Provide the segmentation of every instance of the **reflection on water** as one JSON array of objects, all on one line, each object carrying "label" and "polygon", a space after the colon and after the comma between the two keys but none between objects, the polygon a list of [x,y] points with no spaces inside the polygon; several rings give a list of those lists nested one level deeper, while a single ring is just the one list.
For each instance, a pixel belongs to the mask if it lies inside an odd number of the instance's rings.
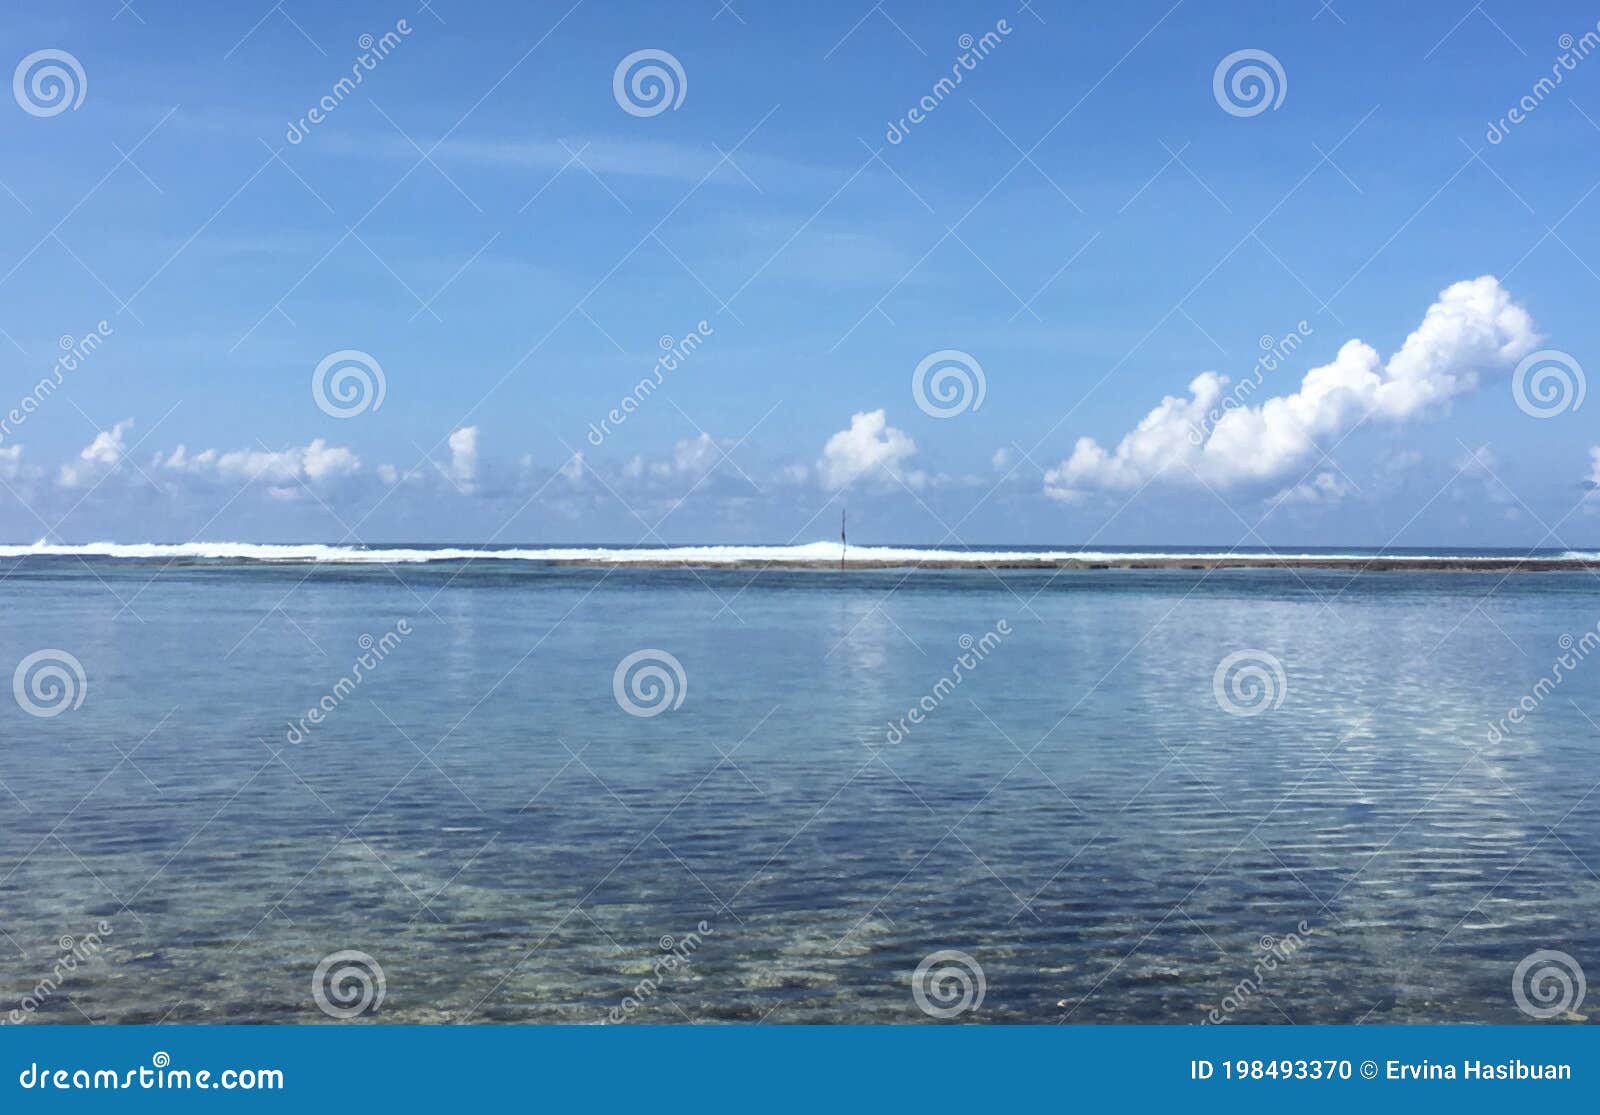
[{"label": "reflection on water", "polygon": [[[927,1021],[912,995],[912,972],[931,952],[960,949],[982,967],[985,995],[963,1021],[1281,1022],[1518,1021],[1511,972],[1528,953],[1557,948],[1600,970],[1599,730],[1600,661],[1572,671],[1515,732],[1491,743],[1488,730],[1548,672],[1560,638],[1600,619],[1600,585],[1588,575],[1339,575],[1319,572],[779,573],[508,568],[214,568],[28,559],[4,581],[3,668],[42,648],[64,648],[82,662],[89,685],[82,707],[36,719],[8,697],[0,711],[0,1015],[40,1021],[328,1021],[311,996],[317,963],[340,949],[369,953],[386,975],[380,1021]],[[612,696],[617,662],[644,647],[669,651],[688,676],[684,704],[654,716],[628,716]],[[1212,688],[1219,661],[1236,650],[1265,652],[1283,665],[1282,703],[1250,716],[1229,715]],[[1012,632],[954,686],[940,686],[966,645],[1004,618]],[[404,618],[415,631],[354,684],[344,684],[363,647]],[[927,699],[933,707],[891,747],[884,728]],[[289,721],[327,709],[298,744],[285,741]]]}]

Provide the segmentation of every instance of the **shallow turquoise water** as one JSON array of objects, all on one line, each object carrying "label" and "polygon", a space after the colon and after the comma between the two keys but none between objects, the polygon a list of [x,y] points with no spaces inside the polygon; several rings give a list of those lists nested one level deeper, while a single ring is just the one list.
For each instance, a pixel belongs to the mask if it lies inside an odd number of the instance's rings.
[{"label": "shallow turquoise water", "polygon": [[[46,648],[70,651],[87,681],[81,706],[39,719],[7,693],[0,708],[0,1017],[25,1000],[73,942],[107,924],[101,946],[26,1013],[35,1021],[328,1021],[311,997],[312,972],[328,953],[359,948],[382,964],[386,991],[377,1021],[928,1021],[912,994],[912,972],[929,953],[957,948],[982,967],[985,997],[963,1022],[1201,1022],[1217,1007],[1234,1022],[1526,1021],[1512,997],[1513,969],[1536,949],[1560,949],[1600,972],[1600,728],[1600,660],[1580,662],[1514,730],[1491,743],[1489,728],[1549,673],[1563,645],[1600,621],[1600,580],[1588,574],[1333,574],[1322,572],[778,572],[611,569],[271,566],[26,558],[0,580],[0,667]],[[617,663],[643,648],[667,651],[683,668],[682,704],[647,718],[627,714],[612,691]],[[1262,651],[1282,664],[1281,703],[1248,717],[1228,713],[1212,688],[1219,661],[1237,651]],[[348,675],[363,646],[405,620],[412,629],[296,743],[288,728]],[[955,686],[944,685],[964,643],[1009,626]],[[689,959],[638,995],[668,936]],[[1296,950],[1240,994],[1263,958],[1263,937]],[[934,704],[921,723],[888,731],[926,696]]]}]

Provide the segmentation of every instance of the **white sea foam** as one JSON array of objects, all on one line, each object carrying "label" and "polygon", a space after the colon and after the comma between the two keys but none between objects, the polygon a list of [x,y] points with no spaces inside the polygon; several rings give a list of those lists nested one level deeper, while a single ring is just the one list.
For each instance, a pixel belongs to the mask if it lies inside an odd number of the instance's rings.
[{"label": "white sea foam", "polygon": [[[267,544],[236,542],[47,544],[0,545],[0,558],[55,557],[87,557],[150,561],[190,561],[205,560],[302,564],[394,564],[456,561],[573,562],[623,564],[682,562],[699,565],[731,565],[755,562],[838,563],[842,552],[839,543],[824,541],[798,545],[690,546],[652,548],[591,547],[503,548],[421,548],[316,544]],[[1364,560],[1377,556],[1377,551],[1356,549],[1334,553],[1239,553],[1222,549],[1185,551],[1085,550],[1004,550],[966,551],[950,549],[851,545],[847,555],[851,562],[934,563],[980,566],[1028,561],[1093,562],[1203,560],[1225,556],[1266,557],[1282,561]],[[1391,558],[1472,563],[1505,559],[1497,555],[1386,554]],[[1545,560],[1600,561],[1600,552],[1568,551]]]}]

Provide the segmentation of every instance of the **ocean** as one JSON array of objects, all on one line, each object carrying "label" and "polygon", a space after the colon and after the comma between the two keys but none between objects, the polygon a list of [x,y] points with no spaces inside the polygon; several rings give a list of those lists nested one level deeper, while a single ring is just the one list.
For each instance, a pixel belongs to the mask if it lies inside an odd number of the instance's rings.
[{"label": "ocean", "polygon": [[[691,565],[635,566],[589,547],[205,547],[0,549],[0,665],[14,674],[0,719],[0,1022],[657,1022],[1285,1023],[1520,1022],[1540,1016],[1550,955],[1600,958],[1600,656],[1600,574],[1474,572],[1490,551],[1410,551],[1456,564],[1450,571],[1010,569],[919,567],[930,550],[886,550],[899,569],[749,569],[773,548],[691,554]],[[1082,553],[1073,549],[986,547],[972,553]],[[825,561],[837,545],[796,548]]]}]

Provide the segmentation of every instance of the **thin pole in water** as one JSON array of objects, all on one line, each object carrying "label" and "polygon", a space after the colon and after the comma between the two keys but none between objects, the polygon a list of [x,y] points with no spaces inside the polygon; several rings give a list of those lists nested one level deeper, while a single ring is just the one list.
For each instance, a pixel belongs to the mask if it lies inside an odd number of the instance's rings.
[{"label": "thin pole in water", "polygon": [[847,549],[846,526],[847,510],[841,509],[841,547],[840,570],[843,571],[845,567],[845,554]]}]

